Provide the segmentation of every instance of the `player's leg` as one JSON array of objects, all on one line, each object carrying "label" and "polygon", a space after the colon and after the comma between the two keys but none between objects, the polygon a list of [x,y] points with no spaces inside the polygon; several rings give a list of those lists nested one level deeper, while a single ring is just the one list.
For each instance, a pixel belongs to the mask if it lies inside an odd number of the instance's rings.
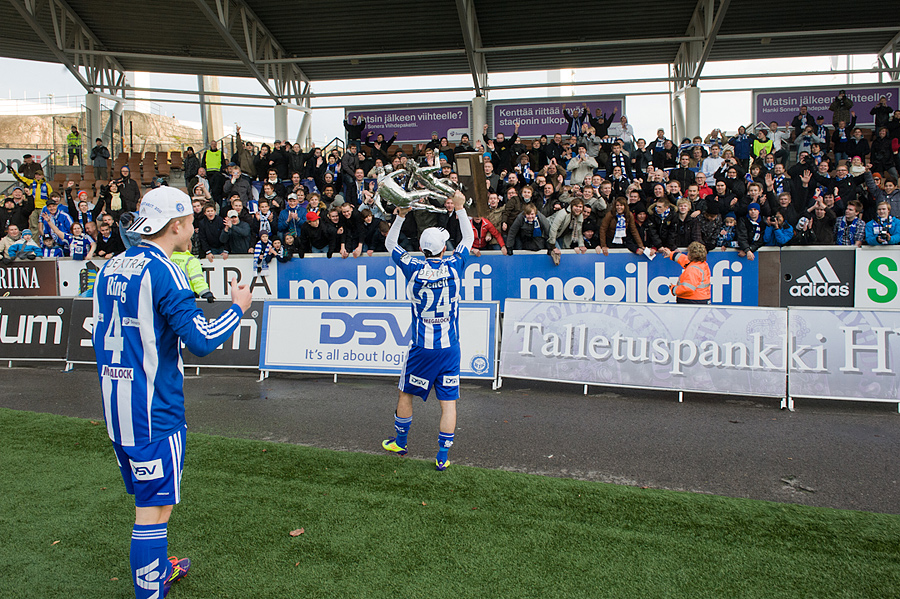
[{"label": "player's leg", "polygon": [[427,379],[422,377],[422,369],[427,366],[427,354],[421,348],[409,347],[398,384],[399,394],[394,423],[396,436],[383,441],[382,446],[384,450],[401,455],[407,455],[407,436],[412,423],[413,399],[417,394],[424,399],[430,390],[430,384]]},{"label": "player's leg", "polygon": [[397,407],[395,413],[395,420],[394,424],[396,436],[383,441],[382,446],[385,450],[402,455],[406,455],[408,434],[411,426],[413,405],[413,395],[400,391]]},{"label": "player's leg", "polygon": [[441,364],[440,373],[435,379],[434,386],[436,396],[441,406],[441,417],[439,429],[438,452],[436,458],[436,469],[440,471],[445,470],[449,464],[448,455],[449,449],[453,445],[457,418],[456,402],[459,397],[460,359],[460,351],[458,347],[440,350],[439,360]]},{"label": "player's leg", "polygon": [[131,538],[130,560],[136,598],[151,597],[164,597],[171,584],[185,575],[190,566],[189,559],[168,558],[167,524],[174,505],[180,501],[180,485],[183,468],[185,428],[162,440],[147,446],[125,448],[114,445],[128,492],[135,495],[135,522]]},{"label": "player's leg", "polygon": [[449,465],[448,452],[454,441],[457,413],[455,400],[439,401],[441,408],[441,416],[439,429],[438,452],[436,458],[436,468],[443,471]]}]

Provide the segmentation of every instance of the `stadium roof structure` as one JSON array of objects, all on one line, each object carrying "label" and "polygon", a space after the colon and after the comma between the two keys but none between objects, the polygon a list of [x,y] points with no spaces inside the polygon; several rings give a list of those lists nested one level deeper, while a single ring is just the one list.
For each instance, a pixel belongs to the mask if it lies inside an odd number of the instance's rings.
[{"label": "stadium roof structure", "polygon": [[489,90],[488,73],[671,63],[674,90],[697,85],[706,61],[830,55],[877,54],[878,71],[896,81],[900,60],[900,11],[886,9],[883,3],[861,2],[848,8],[845,2],[822,0],[816,4],[815,13],[829,18],[814,18],[807,3],[766,0],[734,2],[727,0],[652,0],[642,3],[587,1],[576,4],[526,0],[507,4],[486,0],[414,2],[347,0],[336,2],[321,0],[156,0],[152,2],[111,2],[105,0],[0,0],[0,56],[63,63],[88,91],[121,97],[126,89],[124,71],[134,71],[256,78],[264,94],[215,94],[269,99],[277,104],[309,108],[313,94],[309,86],[316,81],[411,76],[472,74],[472,92],[479,97]]}]

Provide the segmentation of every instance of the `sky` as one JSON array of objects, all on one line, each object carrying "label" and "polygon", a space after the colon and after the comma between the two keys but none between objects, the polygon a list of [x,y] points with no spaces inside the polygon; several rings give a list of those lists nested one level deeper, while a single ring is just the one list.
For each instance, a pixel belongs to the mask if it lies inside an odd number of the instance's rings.
[{"label": "sky", "polygon": [[[569,96],[580,97],[626,94],[626,113],[638,136],[653,137],[660,126],[670,132],[669,86],[660,83],[616,84],[615,79],[657,78],[667,76],[666,65],[581,69],[574,71],[491,74],[488,85],[510,85],[558,80],[579,82],[614,81],[605,85],[587,85],[548,89],[497,90],[489,93],[489,100]],[[400,77],[393,79],[315,82],[313,92],[344,92],[352,90],[392,90],[384,95],[314,99],[312,136],[317,145],[324,145],[333,138],[343,136],[344,107],[471,102],[472,92],[406,94],[401,90],[471,85],[471,74],[454,76],[430,77]],[[705,135],[715,127],[729,132],[752,122],[752,89],[843,86],[878,82],[875,74],[855,75],[827,74],[789,77],[756,76],[738,79],[701,81],[701,132]],[[83,104],[84,90],[63,65],[0,58],[0,99],[30,99],[51,94],[59,100],[68,95],[73,106]],[[740,73],[762,74],[804,72],[837,68],[867,69],[876,65],[875,55],[868,56],[757,60],[706,63],[703,76]],[[269,140],[274,137],[274,116],[270,107],[222,107],[226,134],[238,123],[247,139]],[[198,105],[163,103],[162,98],[189,98],[150,93],[153,111],[199,126],[200,117]],[[191,90],[197,90],[197,75],[149,74],[150,87]],[[220,91],[264,93],[255,79],[220,78]],[[288,113],[290,137],[295,138],[300,126],[301,113],[290,109]]]}]

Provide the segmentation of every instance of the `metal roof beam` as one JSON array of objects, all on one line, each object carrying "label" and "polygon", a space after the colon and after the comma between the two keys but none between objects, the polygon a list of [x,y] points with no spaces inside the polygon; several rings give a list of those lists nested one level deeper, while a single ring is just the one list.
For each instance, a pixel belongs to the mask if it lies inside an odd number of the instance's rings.
[{"label": "metal roof beam", "polygon": [[456,0],[457,10],[459,16],[467,58],[474,83],[475,95],[479,97],[483,95],[484,89],[487,84],[488,72],[484,54],[476,49],[482,46],[477,14],[473,0]]},{"label": "metal roof beam", "polygon": [[[709,13],[705,14],[706,20],[706,39],[703,44],[698,61],[694,68],[690,83],[691,86],[696,86],[703,68],[707,60],[730,3],[730,0],[720,0],[719,7],[714,16]],[[712,7],[713,2],[710,2],[710,7]]]},{"label": "metal roof beam", "polygon": [[900,43],[900,31],[878,52],[878,56],[882,56],[888,53],[895,51],[895,47]]},{"label": "metal roof beam", "polygon": [[[89,93],[111,91],[115,85],[121,85],[124,80],[124,69],[112,56],[105,52],[103,44],[64,0],[48,0],[47,7],[41,6],[34,0],[10,0],[10,2],[46,46]],[[41,24],[37,17],[40,8],[40,14],[49,14],[53,30],[52,36]]]},{"label": "metal roof beam", "polygon": [[677,52],[673,63],[676,88],[679,90],[689,86],[696,86],[705,63],[708,58],[731,0],[718,0],[718,9],[716,9],[716,0],[698,0],[686,32],[686,36],[700,37],[701,41],[683,42]]},{"label": "metal roof beam", "polygon": [[230,32],[228,15],[231,2],[216,0],[218,12],[212,10],[205,0],[193,0],[203,14],[244,65],[258,81],[266,92],[277,104],[281,104],[281,98],[271,86],[269,81],[260,71],[244,50],[241,45]]},{"label": "metal roof beam", "polygon": [[297,64],[289,63],[272,64],[264,61],[284,58],[286,54],[283,48],[248,5],[242,0],[215,0],[215,11],[206,0],[194,0],[195,4],[243,64],[258,81],[269,96],[278,104],[294,104],[301,108],[304,101],[303,84],[310,80]]},{"label": "metal roof beam", "polygon": [[159,62],[191,62],[203,64],[216,64],[236,66],[244,64],[239,60],[233,59],[225,59],[183,55],[151,54],[128,52],[120,52],[100,50],[63,50],[67,54],[81,54],[87,56],[109,56],[119,58],[130,58],[144,60],[153,60]]}]

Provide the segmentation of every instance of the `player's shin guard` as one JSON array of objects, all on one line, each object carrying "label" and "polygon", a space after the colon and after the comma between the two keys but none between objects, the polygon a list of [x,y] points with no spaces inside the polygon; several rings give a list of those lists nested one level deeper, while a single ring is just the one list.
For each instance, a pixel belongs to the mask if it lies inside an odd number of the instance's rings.
[{"label": "player's shin guard", "polygon": [[167,523],[144,525],[135,524],[132,536],[130,558],[136,599],[142,599],[163,598],[163,585],[168,576],[171,565],[167,557]]},{"label": "player's shin guard", "polygon": [[395,440],[396,444],[405,448],[407,445],[407,437],[411,426],[412,416],[405,418],[401,418],[395,415],[395,430],[397,434]]},{"label": "player's shin guard", "polygon": [[449,433],[439,432],[439,442],[438,440],[439,449],[436,457],[437,461],[442,463],[447,461],[449,448],[453,445],[454,435],[453,433]]}]

